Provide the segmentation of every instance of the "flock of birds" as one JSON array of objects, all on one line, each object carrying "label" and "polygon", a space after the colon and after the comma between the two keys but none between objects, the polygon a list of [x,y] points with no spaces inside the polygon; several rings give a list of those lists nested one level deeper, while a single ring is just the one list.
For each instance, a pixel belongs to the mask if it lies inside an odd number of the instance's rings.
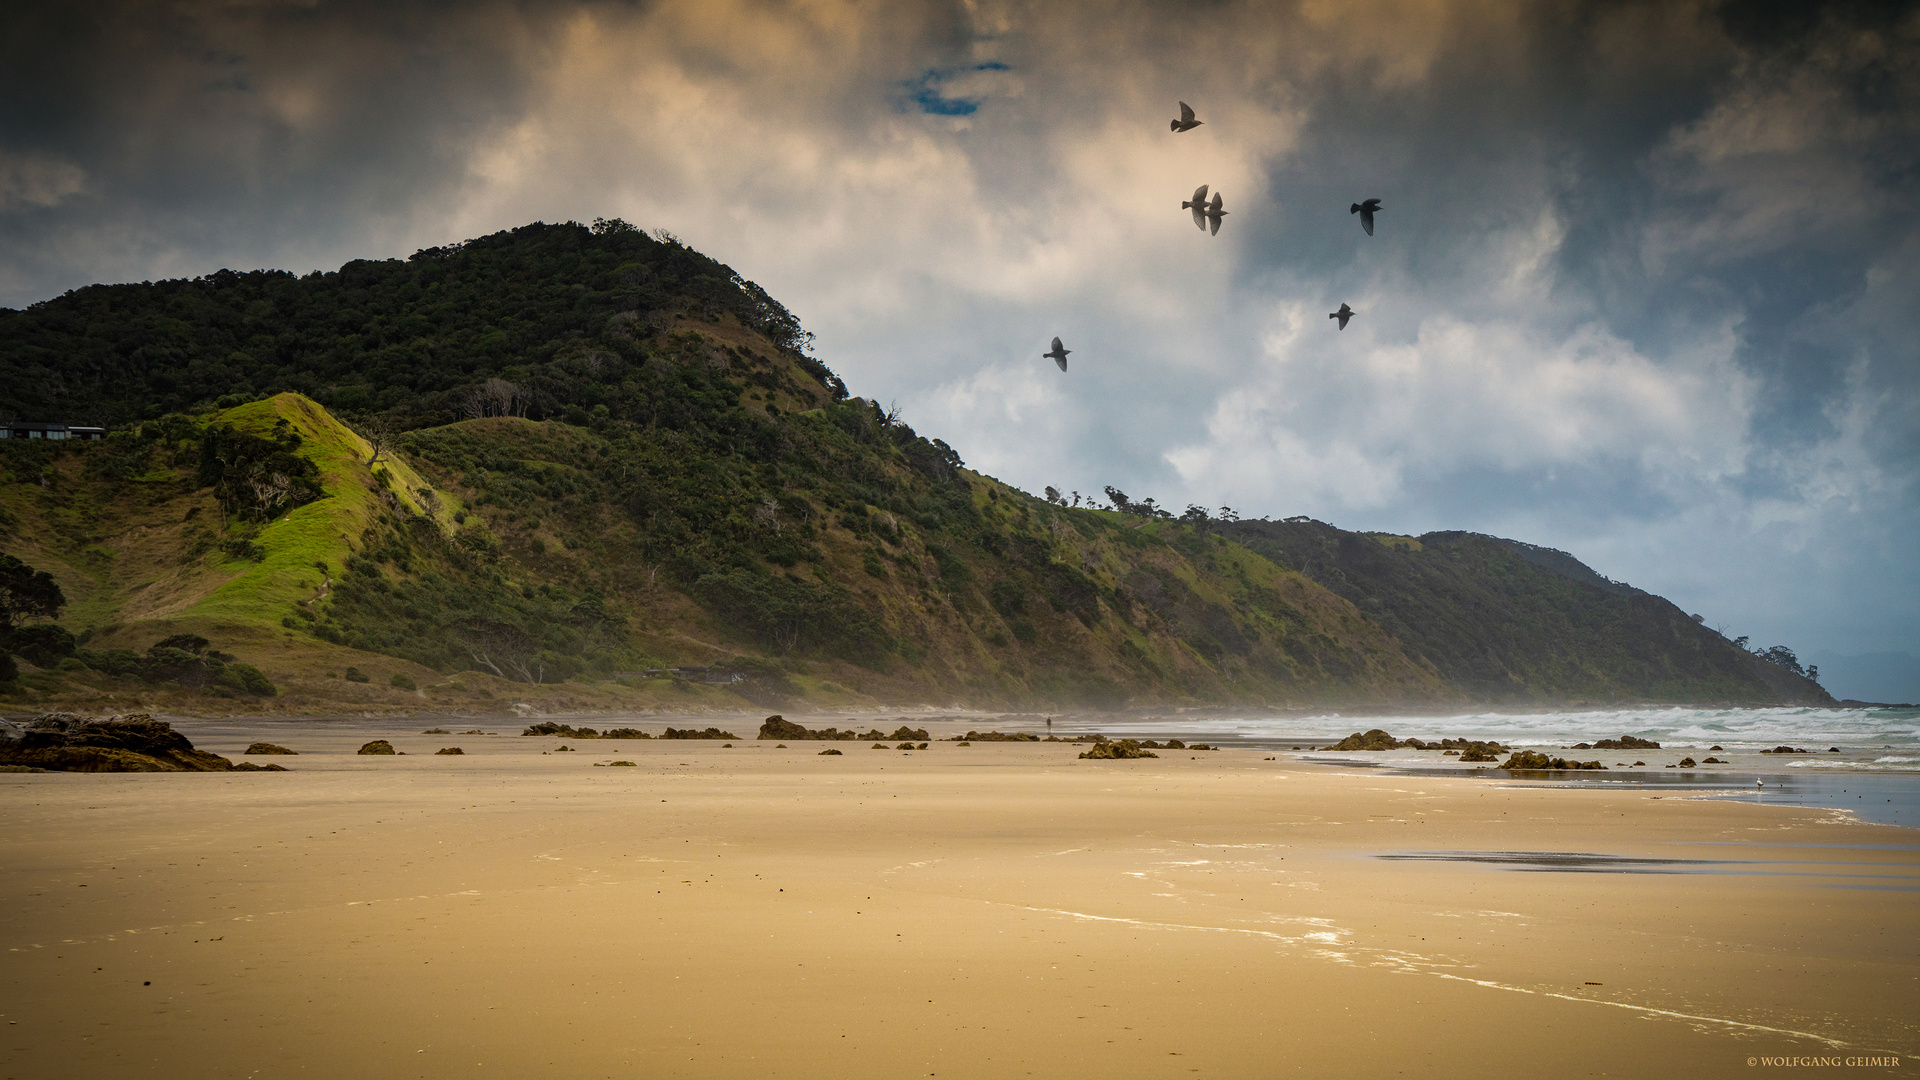
[{"label": "flock of birds", "polygon": [[[1215,191],[1208,201],[1209,184],[1202,184],[1180,207],[1190,210],[1194,224],[1204,232],[1217,236],[1223,218],[1229,213],[1224,208],[1223,194]],[[1351,205],[1349,213],[1359,215],[1360,223],[1367,236],[1373,236],[1375,228],[1375,215],[1382,207],[1380,198],[1369,198]],[[1175,134],[1186,132],[1204,124],[1186,102],[1179,102],[1179,117],[1171,122],[1170,129]],[[1054,360],[1062,373],[1068,369],[1067,357],[1073,351],[1065,348],[1061,339],[1056,335],[1051,342],[1052,349],[1041,356]],[[1344,301],[1337,311],[1329,313],[1328,318],[1338,321],[1338,330],[1344,330],[1348,323],[1357,313]]]}]

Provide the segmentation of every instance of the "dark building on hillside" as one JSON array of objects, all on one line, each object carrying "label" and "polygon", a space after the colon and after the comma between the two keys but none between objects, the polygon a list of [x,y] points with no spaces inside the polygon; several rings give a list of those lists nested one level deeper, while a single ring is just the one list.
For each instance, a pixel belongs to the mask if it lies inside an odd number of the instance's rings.
[{"label": "dark building on hillside", "polygon": [[0,421],[0,438],[64,440],[68,439],[99,440],[104,438],[106,431],[104,427],[74,426],[65,424],[22,421]]}]

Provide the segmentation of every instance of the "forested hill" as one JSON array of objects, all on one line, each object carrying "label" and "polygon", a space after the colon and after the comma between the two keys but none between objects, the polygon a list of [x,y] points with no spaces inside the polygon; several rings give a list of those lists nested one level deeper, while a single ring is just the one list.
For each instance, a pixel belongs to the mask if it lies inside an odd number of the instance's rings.
[{"label": "forested hill", "polygon": [[1792,669],[1741,649],[1665,599],[1605,578],[1565,552],[1472,533],[1437,532],[1415,537],[1352,533],[1313,520],[1222,522],[1219,532],[1334,591],[1388,630],[1414,656],[1432,663],[1448,682],[1476,700],[1511,702],[1569,700],[1682,700],[1705,690],[1730,700],[1751,697],[1757,680],[1787,701],[1831,701],[1819,686]]},{"label": "forested hill", "polygon": [[[729,314],[842,398],[846,391],[824,366],[804,355],[805,335],[792,314],[729,268],[669,238],[656,239],[621,221],[592,226],[535,224],[396,260],[350,262],[334,272],[222,271],[200,278],[86,287],[20,311],[0,310],[0,386],[6,386],[4,406],[24,419],[115,425],[291,391],[347,414],[386,413],[405,429],[496,413],[587,422],[592,407],[644,416],[648,403],[633,400],[593,362],[602,351],[627,356],[680,315],[710,321]],[[489,377],[511,381],[516,393],[483,395]]]},{"label": "forested hill", "polygon": [[193,709],[221,686],[151,686],[155,672],[191,669],[150,655],[166,643],[193,639],[266,674],[285,709],[492,708],[516,698],[542,708],[942,705],[1007,706],[1384,705],[1409,703],[1824,700],[1817,686],[1762,665],[1658,599],[1605,580],[1562,553],[1478,537],[1376,538],[1294,523],[1170,520],[1145,503],[1095,509],[1057,505],[968,470],[953,449],[856,396],[812,356],[798,321],[761,290],[705,256],[617,221],[527,227],[394,261],[350,263],[334,274],[220,273],[189,281],[91,287],[0,317],[0,410],[27,419],[111,424],[104,443],[0,440],[0,551],[54,576],[68,600],[57,625],[11,636],[23,675],[0,685],[0,703],[40,706],[161,697],[160,707]]}]

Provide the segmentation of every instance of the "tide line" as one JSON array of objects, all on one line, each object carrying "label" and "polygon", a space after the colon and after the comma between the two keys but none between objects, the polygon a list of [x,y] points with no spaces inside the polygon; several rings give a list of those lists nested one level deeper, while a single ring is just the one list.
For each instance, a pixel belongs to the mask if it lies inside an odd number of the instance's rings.
[{"label": "tide line", "polygon": [[[1854,1045],[1820,1034],[1601,999],[1528,988],[1452,974],[1411,965],[1401,958],[1393,964],[1409,974],[1425,974],[1491,989],[1611,1007],[1653,1016],[1718,1025],[1753,1032],[1809,1039],[1837,1049]],[[989,901],[994,905],[1090,921],[1126,924],[1149,928],[1246,935],[1292,944],[1325,943],[1328,936],[1324,931],[1295,936],[1260,929],[1171,923],[1098,915],[1090,913]],[[1311,925],[1329,926],[1330,921],[1322,919],[1300,919]],[[1897,1051],[1862,1047],[1876,1053],[1893,1054]]]}]

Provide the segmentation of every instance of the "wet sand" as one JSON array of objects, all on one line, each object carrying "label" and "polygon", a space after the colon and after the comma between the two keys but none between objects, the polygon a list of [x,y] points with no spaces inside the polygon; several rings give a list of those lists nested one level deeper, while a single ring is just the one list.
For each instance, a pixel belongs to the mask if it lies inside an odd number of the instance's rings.
[{"label": "wet sand", "polygon": [[[1755,1076],[1749,1057],[1900,1057],[1902,1074],[1920,1039],[1920,831],[1859,823],[1833,812],[1675,798],[1670,793],[1505,787],[1465,778],[1389,776],[1300,764],[1257,751],[1167,752],[1156,761],[1081,762],[1062,744],[938,744],[913,753],[820,743],[584,742],[532,738],[396,734],[394,727],[276,723],[184,726],[200,747],[232,755],[259,737],[301,749],[288,774],[0,775],[0,948],[0,1077],[594,1077]],[[1686,862],[1378,857],[1459,852],[1566,853]],[[408,756],[355,757],[355,746],[386,736]]]}]

